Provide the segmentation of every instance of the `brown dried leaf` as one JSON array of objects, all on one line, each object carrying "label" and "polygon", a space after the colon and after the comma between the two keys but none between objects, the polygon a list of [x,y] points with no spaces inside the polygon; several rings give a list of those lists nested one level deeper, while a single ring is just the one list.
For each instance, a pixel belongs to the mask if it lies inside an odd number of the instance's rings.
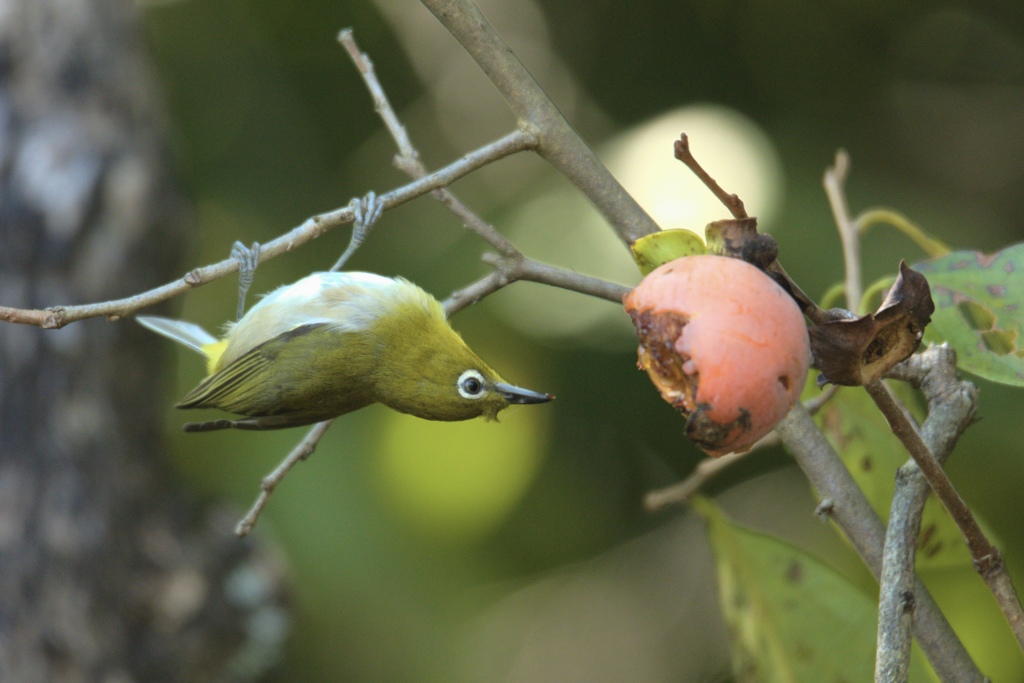
[{"label": "brown dried leaf", "polygon": [[901,262],[899,275],[879,309],[875,313],[852,319],[847,311],[830,312],[835,319],[813,326],[809,330],[814,363],[821,371],[820,384],[829,383],[852,386],[868,384],[880,378],[895,365],[913,354],[918,347],[934,308],[927,279]]}]

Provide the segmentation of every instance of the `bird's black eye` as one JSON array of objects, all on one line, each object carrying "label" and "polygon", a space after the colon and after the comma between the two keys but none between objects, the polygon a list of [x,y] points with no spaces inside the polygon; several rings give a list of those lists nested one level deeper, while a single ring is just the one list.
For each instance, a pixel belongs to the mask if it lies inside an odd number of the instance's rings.
[{"label": "bird's black eye", "polygon": [[467,370],[460,376],[457,384],[460,395],[468,399],[474,399],[479,398],[483,395],[484,387],[484,381],[482,376],[478,371],[472,370]]}]

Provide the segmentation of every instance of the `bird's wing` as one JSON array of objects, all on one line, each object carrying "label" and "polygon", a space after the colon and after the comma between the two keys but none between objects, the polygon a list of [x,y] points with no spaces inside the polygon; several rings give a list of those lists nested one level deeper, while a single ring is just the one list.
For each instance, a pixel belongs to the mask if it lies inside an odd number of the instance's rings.
[{"label": "bird's wing", "polygon": [[298,326],[255,347],[207,378],[181,400],[175,407],[182,408],[218,408],[226,411],[248,416],[269,414],[279,408],[273,381],[276,371],[274,362],[285,346],[297,337],[304,335],[324,326],[325,322]]},{"label": "bird's wing", "polygon": [[136,321],[143,326],[161,335],[169,338],[193,350],[202,355],[207,356],[207,351],[204,346],[215,344],[219,341],[197,324],[181,320],[158,316],[136,316]]}]

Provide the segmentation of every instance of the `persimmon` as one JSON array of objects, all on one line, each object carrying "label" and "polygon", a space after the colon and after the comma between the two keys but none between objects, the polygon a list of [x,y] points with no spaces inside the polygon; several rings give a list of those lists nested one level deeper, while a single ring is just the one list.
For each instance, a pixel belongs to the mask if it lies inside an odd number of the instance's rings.
[{"label": "persimmon", "polygon": [[639,339],[638,366],[646,372],[663,397],[687,418],[685,434],[711,456],[747,450],[781,420],[798,400],[805,382],[811,357],[807,328],[797,304],[778,284],[758,268],[737,258],[698,254],[673,260],[655,269],[624,297],[624,307],[632,318]]}]

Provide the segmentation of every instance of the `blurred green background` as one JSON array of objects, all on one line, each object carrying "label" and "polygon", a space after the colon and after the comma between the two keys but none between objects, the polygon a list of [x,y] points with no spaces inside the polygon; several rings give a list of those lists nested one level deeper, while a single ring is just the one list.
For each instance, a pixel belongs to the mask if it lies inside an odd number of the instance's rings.
[{"label": "blurred green background", "polygon": [[[280,681],[715,681],[728,679],[728,644],[714,594],[713,565],[700,525],[685,509],[650,517],[640,506],[644,492],[685,476],[703,455],[682,437],[682,422],[635,368],[635,340],[619,307],[530,284],[517,284],[460,313],[453,323],[481,356],[512,382],[559,395],[553,404],[506,411],[501,424],[433,424],[373,407],[343,418],[275,493],[257,528],[281,545],[294,588],[297,621],[278,676]],[[842,256],[820,180],[839,146],[853,156],[847,195],[854,213],[873,205],[891,205],[953,246],[993,251],[1024,236],[1024,5],[1014,3],[694,1],[490,0],[482,9],[572,122],[663,226],[696,228],[725,214],[672,157],[672,140],[686,130],[696,157],[778,237],[786,269],[814,297],[841,278]],[[233,241],[264,241],[370,190],[383,192],[407,181],[389,165],[394,149],[356,72],[334,39],[341,28],[352,27],[428,167],[437,167],[511,130],[515,122],[490,84],[426,10],[411,0],[156,0],[142,3],[148,40],[166,95],[177,167],[195,206],[196,240],[189,267],[225,258]],[[455,192],[535,258],[631,285],[638,279],[627,252],[574,189],[534,157],[520,154],[456,183]],[[967,432],[949,468],[964,497],[998,534],[1019,586],[1024,584],[1024,530],[1020,526],[1021,392],[981,381],[983,420]],[[348,268],[408,277],[441,298],[485,273],[480,242],[428,196],[386,214]],[[815,500],[785,454],[767,451],[734,468],[709,488],[736,519],[809,548],[871,590],[850,550],[811,515]],[[249,505],[263,477],[303,433],[181,435],[185,415],[168,410],[167,430],[178,472],[203,494]],[[979,657],[993,680],[1024,680],[1019,656],[999,649],[1009,635],[984,590],[966,591],[952,581],[954,621],[973,640],[989,643]],[[253,290],[265,291],[331,265],[348,240],[347,228],[260,267]],[[214,329],[234,314],[235,281],[220,281],[190,294],[174,312]],[[924,259],[908,240],[876,228],[864,245],[865,282],[894,271],[899,258]],[[201,378],[200,359],[168,348],[167,408]]]}]

